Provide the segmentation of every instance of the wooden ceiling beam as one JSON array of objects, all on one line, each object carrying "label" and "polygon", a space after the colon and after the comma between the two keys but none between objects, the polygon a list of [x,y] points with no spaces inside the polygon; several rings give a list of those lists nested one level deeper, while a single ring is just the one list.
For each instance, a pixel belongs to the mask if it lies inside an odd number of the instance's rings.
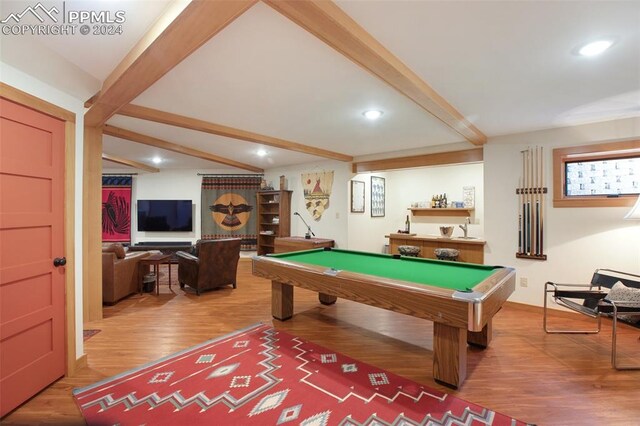
[{"label": "wooden ceiling beam", "polygon": [[192,1],[184,8],[184,2],[174,2],[174,6],[163,15],[135,46],[105,80],[101,90],[90,109],[85,115],[85,126],[98,127],[105,123],[119,108],[129,103],[183,60],[232,22],[245,11],[255,4],[258,0],[217,0],[215,1]]},{"label": "wooden ceiling beam", "polygon": [[103,153],[102,155],[102,159],[108,161],[127,166],[143,170],[154,173],[161,171],[159,169],[151,166],[146,165],[146,164],[107,154]]},{"label": "wooden ceiling beam", "polygon": [[263,144],[269,146],[299,152],[306,154],[347,162],[353,161],[353,157],[351,156],[282,139],[272,137],[209,122],[162,111],[146,107],[129,104],[120,109],[117,114],[193,130],[250,142]]},{"label": "wooden ceiling beam", "polygon": [[471,163],[475,163],[483,161],[483,148],[475,148],[466,150],[453,151],[403,157],[358,162],[352,163],[352,173],[374,172],[378,171],[433,166]]},{"label": "wooden ceiling beam", "polygon": [[268,5],[326,43],[349,59],[381,79],[402,94],[406,96],[475,145],[486,144],[487,137],[415,73],[396,57],[333,2],[325,0],[262,0]]},{"label": "wooden ceiling beam", "polygon": [[139,143],[190,156],[218,163],[227,165],[241,169],[263,174],[264,169],[247,164],[239,162],[226,158],[190,148],[177,144],[149,136],[124,129],[109,125],[103,126],[103,133],[107,135]]}]

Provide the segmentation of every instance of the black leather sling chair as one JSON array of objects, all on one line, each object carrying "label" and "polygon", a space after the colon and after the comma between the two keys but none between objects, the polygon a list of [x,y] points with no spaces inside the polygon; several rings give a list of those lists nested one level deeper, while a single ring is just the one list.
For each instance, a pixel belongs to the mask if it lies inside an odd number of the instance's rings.
[{"label": "black leather sling chair", "polygon": [[[590,284],[567,284],[551,282],[545,283],[543,319],[543,327],[545,332],[551,334],[565,333],[578,334],[593,334],[601,331],[601,316],[609,316],[612,320],[612,342],[611,363],[614,368],[620,370],[630,370],[640,369],[640,364],[636,365],[619,366],[617,356],[617,322],[622,321],[636,327],[640,328],[640,275],[633,274],[607,269],[597,269],[593,274]],[[558,304],[576,312],[595,318],[598,327],[587,329],[552,329],[548,327],[547,310],[547,303],[549,298]],[[615,291],[610,291],[616,283],[622,283],[626,288],[617,285]]]}]

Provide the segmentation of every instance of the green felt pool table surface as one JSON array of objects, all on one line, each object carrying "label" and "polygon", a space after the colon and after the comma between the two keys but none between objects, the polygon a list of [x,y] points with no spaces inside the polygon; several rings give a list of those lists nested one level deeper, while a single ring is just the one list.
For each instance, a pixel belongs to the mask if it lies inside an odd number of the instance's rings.
[{"label": "green felt pool table surface", "polygon": [[334,249],[328,250],[317,249],[305,251],[286,253],[269,256],[283,260],[335,269],[433,286],[460,291],[470,290],[494,273],[495,269],[500,267],[457,262],[453,262],[402,256],[398,258],[391,255]]}]

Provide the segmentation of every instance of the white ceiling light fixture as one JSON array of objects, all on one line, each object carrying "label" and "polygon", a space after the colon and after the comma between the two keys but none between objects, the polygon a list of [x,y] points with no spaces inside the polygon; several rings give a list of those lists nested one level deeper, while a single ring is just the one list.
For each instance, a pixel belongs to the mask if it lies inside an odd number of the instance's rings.
[{"label": "white ceiling light fixture", "polygon": [[578,48],[578,54],[586,57],[591,57],[596,56],[602,53],[608,49],[614,44],[614,40],[610,38],[590,42]]},{"label": "white ceiling light fixture", "polygon": [[259,149],[256,153],[258,156],[263,157],[267,155],[267,151],[263,149]]},{"label": "white ceiling light fixture", "polygon": [[157,156],[152,158],[152,162],[155,164],[160,164],[162,162],[162,158],[161,158]]},{"label": "white ceiling light fixture", "polygon": [[379,119],[383,114],[383,112],[379,110],[366,110],[368,111],[364,111],[363,114],[366,118],[373,121]]}]

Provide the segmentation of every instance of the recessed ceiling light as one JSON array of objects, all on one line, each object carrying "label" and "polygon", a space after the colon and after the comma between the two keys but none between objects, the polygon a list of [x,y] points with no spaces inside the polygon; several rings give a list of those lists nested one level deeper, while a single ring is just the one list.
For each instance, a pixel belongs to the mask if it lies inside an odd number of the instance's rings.
[{"label": "recessed ceiling light", "polygon": [[152,161],[154,164],[158,164],[162,162],[162,158],[156,156],[156,157],[153,158]]},{"label": "recessed ceiling light", "polygon": [[363,112],[363,114],[367,119],[371,120],[375,120],[379,118],[383,115],[383,112],[379,110],[370,110]]},{"label": "recessed ceiling light", "polygon": [[259,156],[263,157],[267,155],[267,151],[263,149],[260,149],[255,153]]},{"label": "recessed ceiling light", "polygon": [[599,40],[588,43],[579,48],[578,52],[580,55],[589,57],[599,55],[612,46],[614,42],[610,38],[605,40]]}]

